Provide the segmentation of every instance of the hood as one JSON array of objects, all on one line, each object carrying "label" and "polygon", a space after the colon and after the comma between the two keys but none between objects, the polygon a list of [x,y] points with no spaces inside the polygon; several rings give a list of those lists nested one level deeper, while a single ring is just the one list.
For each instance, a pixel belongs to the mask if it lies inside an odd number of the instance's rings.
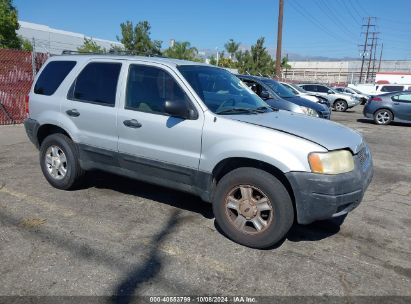
[{"label": "hood", "polygon": [[309,100],[298,96],[295,96],[291,97],[285,97],[284,99],[300,106],[302,106],[314,109],[315,110],[318,112],[324,111],[324,110],[328,108],[325,108],[320,104]]},{"label": "hood", "polygon": [[355,154],[362,148],[363,142],[362,136],[354,130],[337,123],[328,120],[311,117],[301,114],[279,110],[281,111],[258,114],[246,115],[226,115],[225,117],[227,118],[284,132],[303,138],[320,145],[329,150],[334,150],[348,148]]}]

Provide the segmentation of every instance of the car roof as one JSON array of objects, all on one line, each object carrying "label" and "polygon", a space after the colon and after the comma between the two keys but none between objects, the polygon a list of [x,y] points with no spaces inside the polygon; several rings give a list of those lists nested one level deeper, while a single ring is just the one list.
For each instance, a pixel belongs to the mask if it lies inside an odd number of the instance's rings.
[{"label": "car roof", "polygon": [[64,54],[62,55],[54,56],[49,59],[53,61],[66,60],[74,60],[80,62],[88,61],[92,59],[96,59],[117,60],[140,61],[163,64],[174,67],[186,65],[213,66],[208,64],[190,61],[170,58],[164,57],[155,57],[139,56],[123,55],[101,54],[103,55],[94,54],[68,55]]}]

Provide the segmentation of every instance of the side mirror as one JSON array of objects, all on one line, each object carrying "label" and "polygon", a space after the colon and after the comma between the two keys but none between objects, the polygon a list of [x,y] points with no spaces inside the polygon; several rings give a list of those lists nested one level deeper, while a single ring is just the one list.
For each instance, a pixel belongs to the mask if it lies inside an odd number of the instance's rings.
[{"label": "side mirror", "polygon": [[188,108],[185,102],[177,100],[166,100],[164,106],[164,111],[171,116],[180,118],[185,119],[196,119],[197,117],[196,112],[192,109]]},{"label": "side mirror", "polygon": [[269,95],[268,91],[263,90],[262,92],[261,90],[260,97],[263,99],[269,99],[270,97],[270,93]]}]

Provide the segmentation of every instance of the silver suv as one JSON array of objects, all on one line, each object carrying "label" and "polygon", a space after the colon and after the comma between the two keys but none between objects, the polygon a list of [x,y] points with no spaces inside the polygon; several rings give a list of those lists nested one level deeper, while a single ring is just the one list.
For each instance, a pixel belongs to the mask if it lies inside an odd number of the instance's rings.
[{"label": "silver suv", "polygon": [[358,105],[360,101],[353,97],[345,94],[339,93],[324,85],[318,84],[299,84],[300,87],[309,92],[312,92],[317,94],[328,99],[328,100],[335,111],[344,112],[348,109]]},{"label": "silver suv", "polygon": [[75,188],[81,181],[85,171],[99,169],[196,194],[213,205],[216,222],[225,234],[238,243],[257,248],[270,247],[284,237],[294,221],[304,224],[345,214],[358,206],[373,175],[372,160],[369,149],[360,134],[343,126],[329,121],[271,108],[235,76],[223,69],[203,64],[162,58],[131,57],[106,55],[65,55],[50,58],[37,76],[29,96],[29,117],[25,122],[27,135],[40,151],[40,165],[47,182],[59,189]]}]

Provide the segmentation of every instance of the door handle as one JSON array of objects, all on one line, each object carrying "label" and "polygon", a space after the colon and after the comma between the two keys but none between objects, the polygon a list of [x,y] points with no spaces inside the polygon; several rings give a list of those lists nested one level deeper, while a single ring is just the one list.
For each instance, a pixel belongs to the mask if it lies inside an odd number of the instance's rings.
[{"label": "door handle", "polygon": [[123,121],[123,124],[127,127],[134,128],[138,128],[142,127],[142,124],[137,121],[138,120],[132,119],[131,120],[127,120]]},{"label": "door handle", "polygon": [[392,103],[395,105],[399,105],[401,103],[396,102]]},{"label": "door handle", "polygon": [[76,110],[78,109],[71,109],[66,111],[67,115],[74,117],[76,117],[80,116],[80,113]]}]

